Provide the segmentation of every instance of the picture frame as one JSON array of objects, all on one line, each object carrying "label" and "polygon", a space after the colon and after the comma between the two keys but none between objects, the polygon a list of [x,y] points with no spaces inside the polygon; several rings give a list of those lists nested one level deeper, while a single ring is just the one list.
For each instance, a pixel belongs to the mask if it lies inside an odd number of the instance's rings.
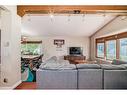
[{"label": "picture frame", "polygon": [[61,48],[63,44],[64,45],[65,44],[65,40],[61,39],[55,39],[54,41],[54,45],[57,45],[57,47]]}]

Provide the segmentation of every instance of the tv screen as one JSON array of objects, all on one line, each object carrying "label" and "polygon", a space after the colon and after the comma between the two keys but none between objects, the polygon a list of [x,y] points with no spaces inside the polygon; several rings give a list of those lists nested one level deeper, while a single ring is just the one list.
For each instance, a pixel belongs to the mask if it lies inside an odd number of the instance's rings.
[{"label": "tv screen", "polygon": [[69,47],[69,54],[72,55],[82,55],[82,48],[80,47]]}]

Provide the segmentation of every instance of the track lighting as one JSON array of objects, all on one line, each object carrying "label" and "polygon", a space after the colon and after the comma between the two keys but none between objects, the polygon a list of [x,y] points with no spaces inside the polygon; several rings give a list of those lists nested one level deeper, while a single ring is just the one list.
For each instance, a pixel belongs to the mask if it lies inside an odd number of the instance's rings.
[{"label": "track lighting", "polygon": [[82,20],[84,23],[85,19],[85,14],[83,14],[82,16]]},{"label": "track lighting", "polygon": [[52,22],[54,17],[54,12],[52,11],[51,12],[50,10],[49,15]]},{"label": "track lighting", "polygon": [[28,16],[28,21],[31,21],[31,18],[29,13]]},{"label": "track lighting", "polygon": [[106,17],[106,12],[104,10],[103,15],[103,17]]},{"label": "track lighting", "polygon": [[50,14],[51,23],[52,22],[53,22],[54,15],[52,14]]},{"label": "track lighting", "polygon": [[68,15],[68,23],[70,20],[70,16],[72,15]]},{"label": "track lighting", "polygon": [[51,12],[50,17],[51,18],[55,17],[54,16]]},{"label": "track lighting", "polygon": [[80,10],[74,10],[74,14],[80,14]]}]

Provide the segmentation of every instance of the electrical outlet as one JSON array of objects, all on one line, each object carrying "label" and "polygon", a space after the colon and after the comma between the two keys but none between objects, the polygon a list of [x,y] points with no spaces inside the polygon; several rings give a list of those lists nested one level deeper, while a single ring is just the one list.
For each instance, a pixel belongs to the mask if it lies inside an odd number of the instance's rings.
[{"label": "electrical outlet", "polygon": [[5,82],[3,83],[8,83],[8,79],[6,78],[5,77],[3,81]]}]

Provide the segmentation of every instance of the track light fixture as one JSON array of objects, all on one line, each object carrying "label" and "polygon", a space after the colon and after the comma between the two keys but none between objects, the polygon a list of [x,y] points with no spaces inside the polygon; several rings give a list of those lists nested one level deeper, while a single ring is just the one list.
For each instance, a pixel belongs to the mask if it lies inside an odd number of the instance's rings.
[{"label": "track light fixture", "polygon": [[86,11],[82,16],[82,21],[84,22],[85,21]]},{"label": "track light fixture", "polygon": [[74,14],[80,14],[80,10],[74,10]]},{"label": "track light fixture", "polygon": [[103,17],[106,17],[106,12],[104,10],[103,15]]},{"label": "track light fixture", "polygon": [[50,14],[50,18],[53,18],[55,16],[52,14]]},{"label": "track light fixture", "polygon": [[28,21],[31,21],[31,18],[29,13],[28,16]]},{"label": "track light fixture", "polygon": [[49,15],[51,19],[52,22],[54,17],[54,12],[52,10],[51,12],[50,10]]},{"label": "track light fixture", "polygon": [[69,13],[68,18],[68,23],[70,21],[70,17],[71,15]]}]

